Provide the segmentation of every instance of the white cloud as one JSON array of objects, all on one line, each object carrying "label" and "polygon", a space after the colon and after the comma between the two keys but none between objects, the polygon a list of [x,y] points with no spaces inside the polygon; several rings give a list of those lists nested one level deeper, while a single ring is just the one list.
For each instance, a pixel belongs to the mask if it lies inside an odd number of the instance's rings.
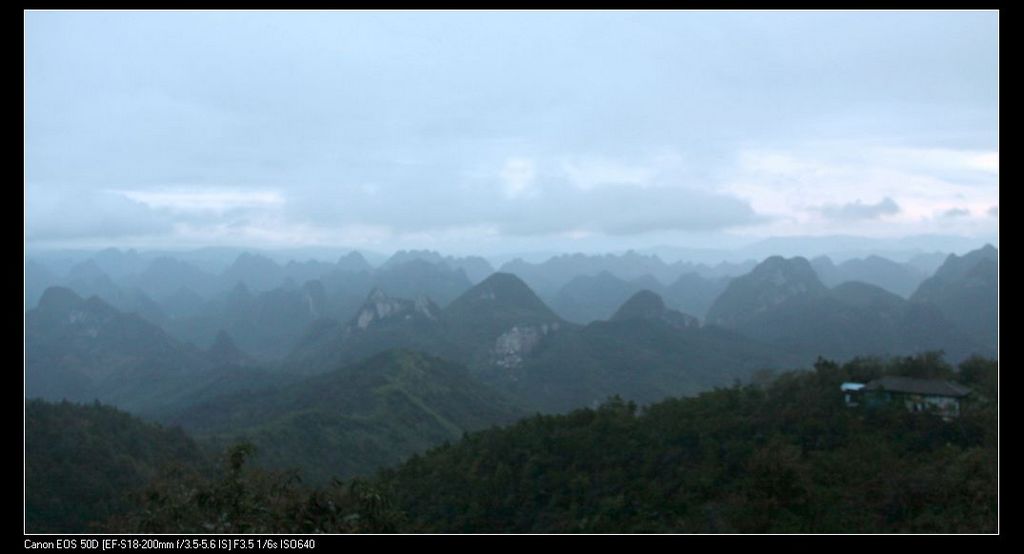
[{"label": "white cloud", "polygon": [[[994,232],[990,218],[978,217],[998,200],[998,155],[990,152],[909,148],[881,148],[849,142],[795,146],[789,149],[745,149],[737,155],[735,168],[722,185],[722,189],[750,202],[756,212],[773,217],[772,223],[748,230],[758,234],[840,233],[895,236],[924,233],[964,233]],[[880,226],[869,217],[841,217],[858,215],[885,215],[885,226]],[[965,210],[969,215],[956,218],[938,217],[952,210]],[[887,198],[892,204],[881,204]]]},{"label": "white cloud", "polygon": [[[864,229],[864,222],[830,220],[815,206],[876,203],[887,197],[902,208],[884,221],[891,232],[920,231],[948,209],[970,210],[956,225],[972,225],[997,203],[998,152],[993,151],[998,123],[998,13],[718,13],[482,13],[394,14],[351,12],[309,13],[32,13],[26,17],[25,186],[69,183],[84,189],[121,189],[102,198],[73,196],[66,208],[28,207],[32,233],[149,234],[179,222],[195,227],[225,225],[224,234],[281,221],[281,241],[307,233],[316,241],[348,225],[380,225],[399,233],[482,226],[563,232],[574,229],[720,229],[751,220],[749,208],[774,220],[765,230],[808,232]],[[155,188],[151,185],[201,182],[217,186]],[[745,146],[773,148],[745,151],[734,168],[730,156]],[[668,192],[677,189],[704,192],[706,197]],[[823,144],[827,137],[840,137],[847,143]],[[716,208],[729,215],[715,224]]]},{"label": "white cloud", "polygon": [[878,148],[871,153],[875,159],[884,159],[887,165],[904,169],[910,171],[920,171],[936,174],[956,175],[966,173],[980,173],[992,175],[997,175],[999,171],[999,155],[997,151],[962,150],[935,148]]},{"label": "white cloud", "polygon": [[668,187],[706,188],[707,183],[695,178],[692,172],[693,168],[681,151],[675,148],[664,147],[656,149],[648,149],[644,154],[621,158],[590,155],[564,157],[556,164],[558,168],[557,177],[564,179],[580,190],[587,191],[602,187],[631,187],[635,188]]},{"label": "white cloud", "polygon": [[30,241],[48,241],[72,239],[83,237],[98,239],[124,239],[128,237],[150,236],[169,233],[172,228],[172,219],[163,213],[123,195],[106,191],[83,190],[76,187],[31,187],[26,187],[25,208],[25,238]]},{"label": "white cloud", "polygon": [[667,230],[697,232],[734,228],[763,222],[764,218],[753,211],[747,203],[729,195],[712,193],[680,187],[652,187],[641,189],[622,187],[604,187],[583,191],[566,182],[553,182],[545,191],[545,197],[530,199],[519,211],[489,214],[498,223],[502,232],[512,235],[552,235],[569,233],[576,238],[596,234],[610,236],[637,235]]},{"label": "white cloud", "polygon": [[506,198],[513,199],[535,197],[539,192],[534,186],[536,175],[536,169],[533,160],[526,158],[519,158],[507,158],[499,174],[503,184],[503,191]]},{"label": "white cloud", "polygon": [[592,157],[562,161],[561,168],[569,182],[581,190],[590,190],[602,186],[637,186],[642,187],[649,186],[656,174],[656,170],[652,168],[638,165],[632,165],[608,159]]},{"label": "white cloud", "polygon": [[175,241],[179,243],[192,244],[197,246],[220,245],[255,244],[271,247],[356,245],[373,245],[393,237],[394,233],[388,226],[359,224],[341,225],[335,227],[319,226],[303,222],[288,221],[280,218],[262,218],[264,219],[205,222],[180,222],[174,225]]},{"label": "white cloud", "polygon": [[230,211],[242,209],[279,207],[286,201],[280,192],[273,190],[250,190],[235,188],[219,188],[177,187],[149,190],[119,190],[111,191],[156,209],[164,209],[173,213],[192,214],[224,214]]}]

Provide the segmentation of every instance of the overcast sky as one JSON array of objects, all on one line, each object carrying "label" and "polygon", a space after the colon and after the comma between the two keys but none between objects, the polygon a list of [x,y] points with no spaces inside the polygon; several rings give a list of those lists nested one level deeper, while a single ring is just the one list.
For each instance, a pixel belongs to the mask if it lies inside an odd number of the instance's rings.
[{"label": "overcast sky", "polygon": [[29,246],[191,247],[213,245],[273,247],[338,246],[376,249],[429,248],[452,252],[574,249],[609,250],[658,244],[722,247],[771,236],[840,234],[879,237],[940,233],[977,237],[995,236],[998,222],[997,64],[997,12],[503,12],[255,12],[27,12],[25,18],[25,239]]}]

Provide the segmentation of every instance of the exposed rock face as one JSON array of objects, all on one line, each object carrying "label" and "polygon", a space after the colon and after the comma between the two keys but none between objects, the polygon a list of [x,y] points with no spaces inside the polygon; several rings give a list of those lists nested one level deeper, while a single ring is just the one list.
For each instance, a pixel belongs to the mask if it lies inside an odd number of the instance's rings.
[{"label": "exposed rock face", "polygon": [[67,323],[74,326],[74,330],[77,334],[95,337],[99,334],[99,327],[108,322],[111,318],[103,314],[95,314],[79,310],[75,310],[70,312],[67,319]]},{"label": "exposed rock face", "polygon": [[492,350],[492,362],[495,367],[506,371],[506,377],[514,381],[520,380],[517,370],[523,367],[523,362],[530,352],[534,351],[545,337],[557,331],[560,327],[557,321],[549,324],[522,326],[514,326],[496,339],[494,348]]},{"label": "exposed rock face", "polygon": [[540,340],[540,335],[535,327],[514,327],[496,339],[493,353],[495,357],[494,361],[495,365],[507,369],[515,368],[521,366],[523,361],[523,356],[533,349]]},{"label": "exposed rock face", "polygon": [[349,327],[349,332],[356,332],[365,330],[376,323],[386,320],[398,318],[409,319],[416,317],[421,317],[432,320],[437,320],[440,311],[438,307],[426,297],[421,297],[414,301],[391,297],[376,287],[370,294],[366,302],[357,314],[353,322]]},{"label": "exposed rock face", "polygon": [[[538,325],[514,326],[496,339],[492,352],[494,365],[507,370],[517,369],[523,365],[524,357],[530,354],[537,346],[543,337],[559,329],[561,325],[557,322]],[[515,380],[515,374],[509,375]]]},{"label": "exposed rock face", "polygon": [[104,328],[113,322],[117,314],[112,308],[96,297],[85,300],[81,300],[78,307],[69,310],[63,324],[64,329],[72,336],[94,338],[98,337]]},{"label": "exposed rock face", "polygon": [[324,317],[324,307],[327,303],[327,295],[323,284],[318,280],[314,280],[306,283],[302,288],[303,299],[307,307],[309,316],[313,319]]},{"label": "exposed rock face", "polygon": [[507,383],[511,374],[525,370],[547,342],[544,337],[573,326],[559,318],[515,275],[497,273],[466,291],[442,310],[430,299],[421,295],[416,300],[404,299],[396,292],[394,297],[384,292],[384,287],[373,290],[348,322],[335,328],[322,327],[306,338],[290,357],[294,365],[304,367],[300,371],[318,372],[392,348],[403,348],[425,352],[463,363],[474,373],[485,380]]},{"label": "exposed rock face", "polygon": [[518,378],[518,369],[525,366],[530,356],[545,336],[559,329],[565,323],[516,276],[506,273],[494,273],[459,297],[446,308],[443,319],[453,343],[462,348],[466,359],[472,359],[476,369],[499,382]]},{"label": "exposed rock face", "polygon": [[436,320],[439,315],[439,308],[428,298],[424,296],[419,296],[414,302],[414,312],[420,314],[432,320]]}]

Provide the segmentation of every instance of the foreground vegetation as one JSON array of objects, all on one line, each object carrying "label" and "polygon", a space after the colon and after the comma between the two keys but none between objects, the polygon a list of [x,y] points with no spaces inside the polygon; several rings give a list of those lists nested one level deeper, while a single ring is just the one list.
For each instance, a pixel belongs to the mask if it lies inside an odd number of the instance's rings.
[{"label": "foreground vegetation", "polygon": [[[755,384],[718,389],[693,398],[672,399],[642,408],[614,397],[600,407],[556,416],[538,415],[509,426],[465,435],[461,441],[438,447],[370,478],[310,487],[293,472],[268,472],[246,463],[253,449],[245,444],[230,448],[216,470],[178,464],[124,499],[131,506],[105,521],[105,530],[121,532],[293,532],[624,532],[853,533],[876,532],[996,532],[997,515],[997,362],[974,357],[955,370],[935,354],[887,361],[861,358],[841,365],[819,359],[813,371],[758,376]],[[845,381],[863,382],[885,374],[956,379],[974,389],[958,419],[950,422],[898,408],[865,411],[845,406],[838,386]],[[56,495],[58,491],[39,489],[40,476],[29,484],[29,501],[43,493]],[[92,512],[95,517],[111,515],[109,510]],[[41,464],[36,473],[53,469]]]},{"label": "foreground vegetation", "polygon": [[136,501],[128,494],[160,476],[172,465],[183,471],[197,471],[206,463],[200,448],[179,429],[169,429],[144,421],[112,407],[98,404],[80,405],[67,402],[51,403],[32,399],[26,404],[25,441],[26,517],[29,531],[53,533],[95,531],[98,523],[109,517],[134,508]]},{"label": "foreground vegetation", "polygon": [[[409,532],[737,532],[742,533],[817,532],[994,532],[996,523],[997,461],[995,385],[996,363],[977,359],[968,361],[957,375],[936,356],[924,356],[887,363],[862,359],[842,366],[819,360],[814,371],[784,374],[768,385],[724,388],[692,398],[668,400],[643,409],[614,399],[596,410],[580,410],[565,416],[538,416],[511,427],[472,435],[456,445],[439,448],[382,474],[381,482],[394,496],[396,506],[409,516]],[[865,381],[885,373],[934,377],[958,377],[976,389],[961,418],[953,422],[896,408],[865,413],[845,406],[838,388],[844,380]]]}]

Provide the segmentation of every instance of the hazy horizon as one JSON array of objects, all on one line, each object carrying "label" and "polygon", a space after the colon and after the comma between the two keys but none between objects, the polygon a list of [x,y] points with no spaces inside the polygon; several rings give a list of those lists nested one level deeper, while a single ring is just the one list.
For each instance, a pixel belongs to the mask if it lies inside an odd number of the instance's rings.
[{"label": "hazy horizon", "polygon": [[25,242],[29,250],[122,248],[184,250],[210,246],[269,249],[346,248],[385,253],[413,249],[496,256],[535,252],[611,252],[677,249],[738,250],[774,237],[841,236],[896,242],[902,237],[937,236],[998,245],[998,11],[870,12],[91,12],[29,11],[25,15]]},{"label": "hazy horizon", "polygon": [[[999,10],[982,11],[204,11],[24,10],[23,531],[29,534],[154,534],[147,548],[246,546],[211,534],[255,536],[258,548],[323,548],[333,534],[702,534],[999,533]],[[97,547],[98,541],[26,539],[25,548]]]},{"label": "hazy horizon", "polygon": [[998,248],[998,240],[969,239],[960,237],[921,236],[885,241],[880,241],[855,237],[775,237],[756,241],[734,248],[685,248],[668,245],[654,245],[648,248],[615,250],[575,250],[569,251],[547,250],[517,251],[453,251],[424,248],[401,248],[393,251],[339,246],[261,248],[249,246],[219,246],[168,248],[139,248],[112,246],[89,248],[47,248],[26,250],[26,260],[49,261],[64,259],[68,262],[81,262],[107,250],[117,250],[123,253],[134,252],[145,258],[167,256],[187,259],[198,257],[223,270],[244,252],[266,256],[278,263],[317,261],[331,263],[352,252],[358,252],[374,267],[380,266],[400,252],[433,252],[443,256],[483,258],[499,271],[503,264],[517,259],[530,263],[541,263],[557,257],[582,254],[588,256],[620,256],[630,252],[657,257],[667,264],[680,262],[711,266],[723,263],[760,262],[770,256],[814,258],[824,255],[837,264],[852,259],[878,256],[902,263],[910,260],[915,256],[939,253],[961,255],[989,244]]}]

